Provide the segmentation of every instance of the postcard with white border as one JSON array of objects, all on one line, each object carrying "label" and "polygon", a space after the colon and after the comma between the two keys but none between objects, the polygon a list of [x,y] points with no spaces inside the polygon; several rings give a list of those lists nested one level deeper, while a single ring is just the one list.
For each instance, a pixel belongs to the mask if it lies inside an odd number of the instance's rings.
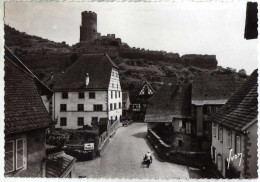
[{"label": "postcard with white border", "polygon": [[7,1],[3,3],[4,15],[3,20],[4,40],[1,44],[4,50],[1,58],[4,72],[3,108],[4,122],[2,137],[4,151],[3,164],[3,179],[15,181],[24,178],[57,178],[116,179],[128,179],[139,180],[160,179],[164,180],[181,179],[258,179],[258,61],[257,2],[238,1],[234,2],[105,2],[81,2]]}]

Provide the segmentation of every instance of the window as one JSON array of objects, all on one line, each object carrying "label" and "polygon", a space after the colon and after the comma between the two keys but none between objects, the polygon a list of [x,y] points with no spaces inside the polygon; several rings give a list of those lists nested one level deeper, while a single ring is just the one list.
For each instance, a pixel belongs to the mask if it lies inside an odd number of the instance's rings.
[{"label": "window", "polygon": [[24,140],[23,138],[19,138],[21,139],[12,140],[5,143],[5,173],[13,172],[14,171],[20,169],[24,167],[24,148],[25,148],[24,144]]},{"label": "window", "polygon": [[77,122],[78,126],[83,126],[84,124],[84,117],[78,117],[78,124]]},{"label": "window", "polygon": [[84,99],[85,97],[85,96],[84,92],[79,92],[78,95],[79,100],[80,99]]},{"label": "window", "polygon": [[110,103],[110,110],[113,110],[113,105],[114,104]]},{"label": "window", "polygon": [[178,147],[182,147],[183,145],[183,141],[182,140],[178,140]]},{"label": "window", "polygon": [[211,110],[212,115],[214,113],[216,113],[216,107],[212,107]]},{"label": "window", "polygon": [[94,127],[98,127],[98,117],[92,117],[91,125]]},{"label": "window", "polygon": [[219,110],[219,107],[217,107],[215,108],[216,112]]},{"label": "window", "polygon": [[92,117],[92,119],[91,123],[98,123],[98,117]]},{"label": "window", "polygon": [[118,83],[117,85],[117,90],[118,88]]},{"label": "window", "polygon": [[211,107],[209,105],[207,108],[207,114],[211,114]]},{"label": "window", "polygon": [[67,126],[67,118],[63,117],[61,117],[60,120],[60,126]]},{"label": "window", "polygon": [[133,111],[140,111],[140,104],[133,104]]},{"label": "window", "polygon": [[227,131],[227,146],[229,149],[232,148],[232,133],[229,131]]},{"label": "window", "polygon": [[191,134],[191,123],[186,123],[186,134]]},{"label": "window", "polygon": [[92,106],[94,107],[94,111],[102,111],[103,109],[101,104],[100,105],[96,105]]},{"label": "window", "polygon": [[68,93],[67,92],[63,92],[62,95],[62,99],[68,99]]},{"label": "window", "polygon": [[113,91],[111,91],[111,99],[113,99]]},{"label": "window", "polygon": [[120,92],[118,92],[119,97],[120,99]]},{"label": "window", "polygon": [[240,147],[241,140],[240,136],[237,135],[236,137],[236,141],[235,152],[237,154],[241,153],[241,145]]},{"label": "window", "polygon": [[119,109],[121,109],[121,103],[119,101]]},{"label": "window", "polygon": [[220,126],[219,125],[218,132],[218,139],[219,141],[223,141],[223,128]]},{"label": "window", "polygon": [[16,169],[19,169],[23,167],[23,160],[24,146],[23,147],[24,142],[23,139],[20,139],[16,140]]},{"label": "window", "polygon": [[89,95],[89,99],[95,99],[95,92],[90,92]]},{"label": "window", "polygon": [[212,147],[212,159],[216,164],[216,148],[214,147]]},{"label": "window", "polygon": [[112,88],[114,88],[114,83],[112,83]]},{"label": "window", "polygon": [[115,90],[115,98],[117,98],[117,92]]},{"label": "window", "polygon": [[124,109],[125,107],[126,109],[126,102],[124,102],[122,104]]},{"label": "window", "polygon": [[114,109],[117,109],[117,105],[118,104],[114,103]]},{"label": "window", "polygon": [[216,136],[216,124],[214,123],[212,123],[212,133],[215,138]]},{"label": "window", "polygon": [[79,104],[77,105],[78,111],[84,111],[84,104]]},{"label": "window", "polygon": [[67,109],[66,104],[60,104],[60,111],[67,111]]}]

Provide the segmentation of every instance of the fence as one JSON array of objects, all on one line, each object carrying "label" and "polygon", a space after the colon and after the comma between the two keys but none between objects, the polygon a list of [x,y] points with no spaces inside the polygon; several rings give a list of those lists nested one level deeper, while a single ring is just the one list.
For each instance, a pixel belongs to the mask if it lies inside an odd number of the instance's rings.
[{"label": "fence", "polygon": [[110,125],[109,123],[108,130],[102,133],[99,138],[99,150],[101,150],[108,140],[108,139],[114,135],[115,131],[119,128],[120,124],[119,120],[116,121],[112,124]]}]

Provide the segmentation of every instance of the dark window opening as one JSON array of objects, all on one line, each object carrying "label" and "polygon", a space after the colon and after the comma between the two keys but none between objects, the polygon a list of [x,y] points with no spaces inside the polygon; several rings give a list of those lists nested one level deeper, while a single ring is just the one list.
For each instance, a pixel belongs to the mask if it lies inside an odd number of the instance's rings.
[{"label": "dark window opening", "polygon": [[67,109],[66,104],[60,104],[60,111],[66,111]]},{"label": "dark window opening", "polygon": [[95,92],[90,92],[89,95],[89,99],[95,99]]},{"label": "dark window opening", "polygon": [[79,92],[78,95],[79,100],[80,99],[84,99],[85,97],[85,96],[84,92]]},{"label": "dark window opening", "polygon": [[84,124],[84,117],[78,117],[78,126],[83,126]]},{"label": "dark window opening", "polygon": [[78,104],[78,111],[84,111],[84,104]]},{"label": "dark window opening", "polygon": [[103,110],[103,106],[101,105],[94,105],[93,108],[94,106],[94,111],[102,111]]},{"label": "dark window opening", "polygon": [[68,99],[68,92],[63,92],[62,95],[62,99]]},{"label": "dark window opening", "polygon": [[63,117],[61,117],[60,120],[60,126],[67,126],[67,118]]}]

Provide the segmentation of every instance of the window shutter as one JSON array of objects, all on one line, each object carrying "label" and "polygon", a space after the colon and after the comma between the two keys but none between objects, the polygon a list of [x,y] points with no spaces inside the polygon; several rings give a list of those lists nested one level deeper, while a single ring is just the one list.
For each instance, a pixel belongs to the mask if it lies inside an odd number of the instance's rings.
[{"label": "window shutter", "polygon": [[212,124],[213,136],[216,137],[216,128],[215,123]]},{"label": "window shutter", "polygon": [[5,147],[5,173],[11,172],[15,170],[14,157],[14,141],[9,141],[11,142],[6,142]]},{"label": "window shutter", "polygon": [[232,136],[230,131],[227,132],[228,136],[228,143],[227,141],[228,148],[232,148]]},{"label": "window shutter", "polygon": [[236,136],[236,154],[240,153],[241,148],[240,147],[240,136]]},{"label": "window shutter", "polygon": [[16,169],[19,169],[23,167],[23,162],[24,164],[23,158],[24,154],[23,156],[24,152],[24,141],[23,139],[19,139],[17,140],[16,141]]}]

